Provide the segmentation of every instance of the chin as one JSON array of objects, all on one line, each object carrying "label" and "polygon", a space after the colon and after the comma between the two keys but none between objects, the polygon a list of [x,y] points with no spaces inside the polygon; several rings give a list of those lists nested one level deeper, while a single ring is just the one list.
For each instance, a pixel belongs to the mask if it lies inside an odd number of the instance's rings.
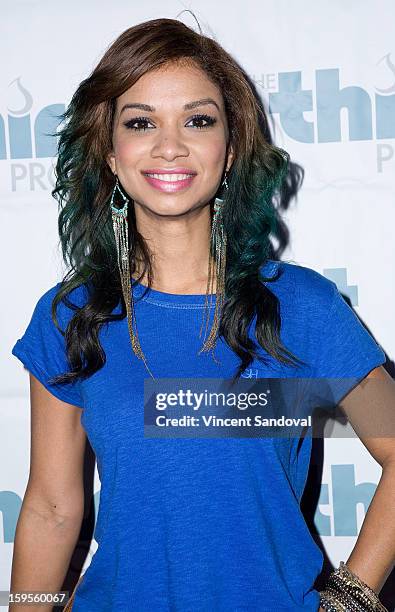
[{"label": "chin", "polygon": [[168,199],[167,201],[162,200],[162,202],[154,203],[151,197],[150,203],[145,203],[139,204],[151,212],[158,215],[165,215],[176,216],[180,215],[185,214],[198,207],[195,203],[187,203],[181,204],[180,200],[177,197],[177,200],[172,200]]}]

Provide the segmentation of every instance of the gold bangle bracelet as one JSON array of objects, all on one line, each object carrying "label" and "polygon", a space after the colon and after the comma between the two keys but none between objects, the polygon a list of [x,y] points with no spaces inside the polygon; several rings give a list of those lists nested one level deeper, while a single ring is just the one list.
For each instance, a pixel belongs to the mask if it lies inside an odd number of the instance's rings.
[{"label": "gold bangle bracelet", "polygon": [[388,612],[387,608],[382,604],[376,592],[351,571],[345,563],[341,561],[339,567],[330,574],[326,586],[326,590],[319,593],[322,597],[324,609],[330,610],[333,612],[337,609],[355,612]]}]

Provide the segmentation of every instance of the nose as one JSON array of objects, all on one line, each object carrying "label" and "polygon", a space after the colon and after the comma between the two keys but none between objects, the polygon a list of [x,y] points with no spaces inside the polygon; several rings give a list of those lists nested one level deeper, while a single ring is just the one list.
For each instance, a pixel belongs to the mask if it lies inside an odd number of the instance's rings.
[{"label": "nose", "polygon": [[187,157],[189,154],[189,150],[183,137],[179,129],[173,125],[164,127],[161,127],[157,132],[154,145],[153,145],[151,153],[153,158],[160,157],[169,161],[170,161],[178,157]]}]

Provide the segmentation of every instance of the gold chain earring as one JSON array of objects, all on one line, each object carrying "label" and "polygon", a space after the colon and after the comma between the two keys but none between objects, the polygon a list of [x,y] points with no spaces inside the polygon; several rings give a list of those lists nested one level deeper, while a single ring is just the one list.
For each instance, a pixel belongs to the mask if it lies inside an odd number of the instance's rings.
[{"label": "gold chain earring", "polygon": [[[224,229],[223,220],[223,213],[224,199],[216,197],[214,203],[214,209],[210,240],[208,278],[205,303],[205,308],[202,325],[200,331],[201,336],[204,323],[206,320],[205,335],[206,338],[210,313],[208,302],[208,297],[210,293],[210,306],[212,305],[214,284],[214,277],[216,280],[216,301],[214,313],[213,323],[208,337],[205,341],[199,353],[212,350],[212,356],[215,362],[219,364],[215,357],[214,352],[220,320],[220,316],[222,309],[225,296],[226,247],[227,245],[227,237]],[[222,185],[226,191],[228,190],[227,173],[225,175]]]},{"label": "gold chain earring", "polygon": [[[112,193],[110,205],[111,207],[112,220],[117,250],[117,261],[120,274],[122,291],[126,307],[129,334],[133,351],[139,359],[142,359],[150,375],[154,378],[148,366],[139,341],[137,329],[134,303],[131,281],[129,257],[128,218],[128,206],[129,200],[124,194],[120,187],[117,175],[116,180]],[[123,202],[123,206],[119,208],[115,206],[115,197],[117,192],[121,195]],[[136,332],[134,332],[133,325],[136,327]]]}]

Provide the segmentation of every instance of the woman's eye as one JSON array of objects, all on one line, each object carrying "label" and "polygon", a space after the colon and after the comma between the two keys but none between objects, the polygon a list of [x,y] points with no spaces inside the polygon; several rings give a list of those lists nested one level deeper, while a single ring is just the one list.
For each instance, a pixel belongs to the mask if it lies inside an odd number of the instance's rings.
[{"label": "woman's eye", "polygon": [[[216,123],[216,119],[208,115],[203,114],[199,114],[193,116],[190,121],[197,123],[196,128],[201,129],[212,126]],[[205,121],[206,123],[204,124],[201,123]]]},{"label": "woman's eye", "polygon": [[[126,128],[131,129],[135,131],[144,131],[147,129],[148,119],[144,117],[137,117],[139,118],[135,118],[128,121],[124,124]],[[135,124],[140,124],[140,127],[135,127]]]}]

